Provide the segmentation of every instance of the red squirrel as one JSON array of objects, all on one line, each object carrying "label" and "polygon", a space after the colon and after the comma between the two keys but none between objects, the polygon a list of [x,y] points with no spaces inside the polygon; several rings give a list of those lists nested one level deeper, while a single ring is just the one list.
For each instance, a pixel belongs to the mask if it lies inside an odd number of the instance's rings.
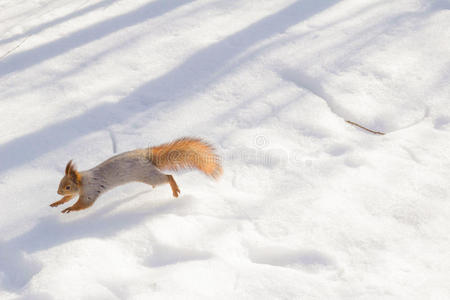
[{"label": "red squirrel", "polygon": [[63,210],[63,213],[85,209],[91,206],[102,193],[113,188],[134,181],[141,182],[154,186],[169,183],[174,197],[178,197],[180,190],[172,175],[163,174],[160,170],[168,170],[175,171],[181,169],[190,169],[195,168],[216,179],[222,174],[222,169],[219,156],[215,154],[212,146],[201,139],[185,137],[166,144],[144,149],[138,149],[116,155],[93,168],[85,171],[77,171],[75,166],[70,160],[66,165],[64,177],[61,179],[57,193],[65,197],[60,200],[49,205],[55,207],[65,203],[79,194],[78,201],[73,205]]}]

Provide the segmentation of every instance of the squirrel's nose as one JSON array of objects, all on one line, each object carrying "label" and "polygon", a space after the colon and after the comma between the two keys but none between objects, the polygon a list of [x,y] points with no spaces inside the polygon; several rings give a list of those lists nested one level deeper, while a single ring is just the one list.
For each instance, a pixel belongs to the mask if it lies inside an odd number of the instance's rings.
[{"label": "squirrel's nose", "polygon": [[62,195],[63,195],[62,191],[59,190],[58,189],[57,194]]}]

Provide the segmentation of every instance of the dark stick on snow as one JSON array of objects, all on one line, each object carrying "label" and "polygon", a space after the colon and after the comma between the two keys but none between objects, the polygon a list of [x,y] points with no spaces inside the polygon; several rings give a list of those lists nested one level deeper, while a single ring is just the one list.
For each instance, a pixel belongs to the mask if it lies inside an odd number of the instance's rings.
[{"label": "dark stick on snow", "polygon": [[347,123],[351,124],[374,134],[381,135],[385,135],[385,133],[372,130],[365,127],[357,123],[350,121],[346,120]]}]

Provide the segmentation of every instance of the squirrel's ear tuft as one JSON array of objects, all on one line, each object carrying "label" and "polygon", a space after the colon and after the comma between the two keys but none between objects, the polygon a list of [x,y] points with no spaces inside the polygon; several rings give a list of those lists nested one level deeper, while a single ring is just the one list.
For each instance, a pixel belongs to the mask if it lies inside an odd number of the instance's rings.
[{"label": "squirrel's ear tuft", "polygon": [[77,170],[75,165],[71,163],[73,161],[70,161],[70,165],[68,170],[68,174],[66,175],[70,176],[71,180],[76,183],[79,184],[81,181],[81,176]]},{"label": "squirrel's ear tuft", "polygon": [[70,170],[71,170],[72,166],[72,160],[70,160],[67,164],[65,170],[65,174],[68,175]]}]

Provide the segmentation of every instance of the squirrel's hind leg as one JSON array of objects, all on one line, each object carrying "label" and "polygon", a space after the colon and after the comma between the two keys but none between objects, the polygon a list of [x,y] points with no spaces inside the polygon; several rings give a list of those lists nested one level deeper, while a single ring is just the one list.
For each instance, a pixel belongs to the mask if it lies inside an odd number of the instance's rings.
[{"label": "squirrel's hind leg", "polygon": [[180,192],[179,188],[172,175],[166,175],[168,179],[168,181],[171,187],[173,194],[174,197],[178,197],[178,195]]},{"label": "squirrel's hind leg", "polygon": [[163,184],[168,183],[170,184],[172,191],[174,197],[178,197],[180,190],[175,181],[172,175],[168,175],[161,172],[157,172],[159,173],[153,173],[149,176],[147,176],[141,180],[141,181],[150,185],[152,185],[152,187]]}]

